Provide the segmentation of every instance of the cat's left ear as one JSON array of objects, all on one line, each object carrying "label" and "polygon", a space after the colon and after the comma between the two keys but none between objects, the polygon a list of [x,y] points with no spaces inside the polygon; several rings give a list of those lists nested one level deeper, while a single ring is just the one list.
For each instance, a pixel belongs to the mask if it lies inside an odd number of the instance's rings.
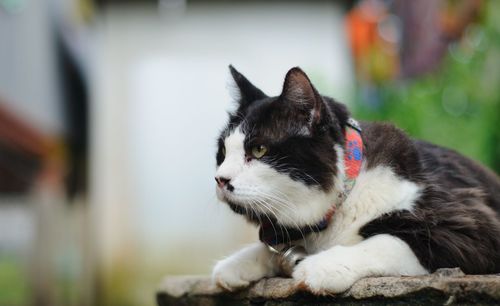
[{"label": "cat's left ear", "polygon": [[237,87],[238,87],[238,98],[240,105],[240,107],[245,108],[253,102],[267,97],[261,90],[256,87],[244,76],[231,65],[229,65],[229,69]]},{"label": "cat's left ear", "polygon": [[324,107],[322,98],[312,84],[305,72],[298,67],[294,67],[287,72],[284,83],[282,92],[280,98],[287,103],[291,103],[295,107],[310,114],[310,123],[315,124],[321,120],[321,114]]}]

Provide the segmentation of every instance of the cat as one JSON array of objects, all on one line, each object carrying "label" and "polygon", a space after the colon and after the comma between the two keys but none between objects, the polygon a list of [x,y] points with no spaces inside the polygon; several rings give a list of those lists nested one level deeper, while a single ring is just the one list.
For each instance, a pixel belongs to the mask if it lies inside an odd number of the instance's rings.
[{"label": "cat", "polygon": [[403,131],[388,123],[363,122],[359,124],[351,118],[346,106],[328,97],[320,95],[304,72],[298,66],[289,70],[285,78],[282,93],[276,97],[268,97],[232,66],[230,70],[238,91],[237,110],[229,115],[229,122],[218,138],[216,158],[216,195],[233,210],[260,228],[259,241],[218,262],[213,269],[212,278],[217,285],[230,291],[242,288],[259,279],[282,275],[276,250],[291,244],[301,246],[308,255],[293,267],[291,275],[302,286],[316,294],[342,293],[360,278],[372,276],[423,275],[440,268],[457,267],[470,274],[500,273],[500,181],[496,174],[452,150],[408,137]]}]

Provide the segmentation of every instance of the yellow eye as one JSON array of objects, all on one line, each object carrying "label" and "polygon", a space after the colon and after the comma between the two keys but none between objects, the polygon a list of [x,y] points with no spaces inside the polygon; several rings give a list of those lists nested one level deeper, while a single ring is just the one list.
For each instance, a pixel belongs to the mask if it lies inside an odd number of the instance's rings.
[{"label": "yellow eye", "polygon": [[221,152],[223,157],[224,156],[226,155],[226,151],[224,146],[222,146]]},{"label": "yellow eye", "polygon": [[251,152],[254,157],[258,159],[262,157],[266,154],[268,150],[266,146],[262,145],[260,145],[252,148],[252,152]]}]

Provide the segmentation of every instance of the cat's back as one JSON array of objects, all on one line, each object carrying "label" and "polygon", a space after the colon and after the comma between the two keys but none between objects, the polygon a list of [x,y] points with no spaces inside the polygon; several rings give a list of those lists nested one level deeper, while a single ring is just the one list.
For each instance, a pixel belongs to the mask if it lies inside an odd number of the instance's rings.
[{"label": "cat's back", "polygon": [[460,154],[453,150],[435,145],[421,140],[414,140],[415,146],[419,154],[419,157],[423,172],[428,176],[432,176],[435,181],[448,190],[453,190],[474,189],[483,194],[487,204],[500,214],[500,180],[495,173],[476,162]]},{"label": "cat's back", "polygon": [[400,179],[414,182],[420,186],[420,195],[410,210],[395,210],[385,214],[365,224],[359,231],[364,239],[380,234],[388,234],[399,238],[408,244],[423,266],[430,272],[440,268],[460,267],[465,273],[473,274],[500,273],[500,198],[500,182],[495,174],[469,159],[452,150],[408,137],[404,132],[390,124],[384,123],[362,123],[362,134],[365,150],[366,169],[382,166],[390,167]]},{"label": "cat's back", "polygon": [[381,165],[389,166],[402,178],[418,183],[438,185],[448,191],[455,190],[461,192],[466,189],[482,194],[486,200],[486,204],[492,208],[500,214],[500,180],[496,174],[468,158],[452,150],[420,140],[414,140],[401,130],[390,123],[368,122],[361,123],[367,165],[368,169]]}]

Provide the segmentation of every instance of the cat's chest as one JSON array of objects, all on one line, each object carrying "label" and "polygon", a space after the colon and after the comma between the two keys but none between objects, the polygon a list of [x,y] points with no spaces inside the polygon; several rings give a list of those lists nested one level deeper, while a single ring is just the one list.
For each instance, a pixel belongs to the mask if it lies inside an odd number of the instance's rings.
[{"label": "cat's chest", "polygon": [[421,188],[415,183],[399,177],[389,167],[379,166],[369,170],[363,170],[357,179],[355,185],[344,202],[337,208],[335,213],[328,228],[322,232],[310,235],[307,240],[306,247],[309,253],[315,253],[329,248],[335,245],[352,245],[360,242],[363,238],[359,235],[359,231],[364,225],[386,213],[398,210],[411,210],[416,200],[420,196]]}]

